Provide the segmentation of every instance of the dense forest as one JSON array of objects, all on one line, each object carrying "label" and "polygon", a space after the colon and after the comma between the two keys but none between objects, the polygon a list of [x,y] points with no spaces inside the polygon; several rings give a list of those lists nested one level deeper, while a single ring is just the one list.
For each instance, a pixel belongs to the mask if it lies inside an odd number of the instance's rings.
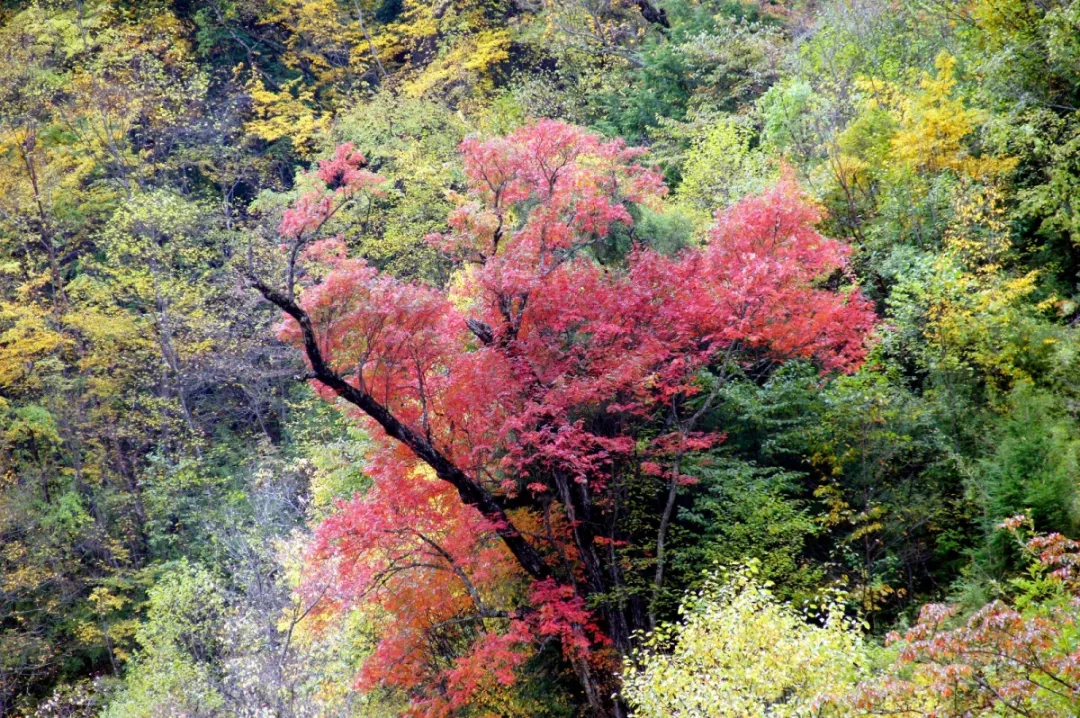
[{"label": "dense forest", "polygon": [[1080,0],[0,0],[0,715],[52,717],[555,717],[1080,716]]}]

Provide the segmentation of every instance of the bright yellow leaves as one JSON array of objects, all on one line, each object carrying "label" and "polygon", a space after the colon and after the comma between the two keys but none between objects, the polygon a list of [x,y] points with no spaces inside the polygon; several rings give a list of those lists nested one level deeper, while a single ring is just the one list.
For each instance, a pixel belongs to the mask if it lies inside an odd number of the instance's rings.
[{"label": "bright yellow leaves", "polygon": [[57,331],[50,319],[50,314],[38,305],[9,302],[0,304],[0,385],[10,389],[33,378],[35,363],[47,357],[53,357],[71,345],[71,338]]},{"label": "bright yellow leaves", "polygon": [[902,166],[918,173],[933,173],[949,170],[976,180],[988,180],[999,176],[1012,169],[1016,161],[1010,158],[977,157],[969,151],[966,140],[982,120],[983,114],[976,110],[968,109],[954,93],[956,85],[956,59],[943,51],[936,60],[937,73],[933,76],[925,75],[920,84],[920,91],[913,96],[901,99],[898,115],[900,128],[892,140],[892,158]]},{"label": "bright yellow leaves", "polygon": [[274,142],[283,138],[290,138],[296,151],[304,157],[316,151],[317,136],[329,126],[329,117],[323,116],[314,109],[314,92],[304,88],[299,78],[284,84],[280,91],[275,92],[267,89],[260,78],[254,76],[247,86],[253,102],[252,119],[245,124],[245,131],[268,142]]},{"label": "bright yellow leaves", "polygon": [[252,118],[244,125],[247,133],[271,143],[289,139],[299,156],[313,157],[335,114],[344,108],[341,102],[359,87],[370,87],[376,80],[386,87],[392,87],[408,100],[434,96],[470,101],[493,90],[496,70],[510,58],[512,30],[502,19],[508,9],[502,0],[470,0],[436,3],[406,0],[397,16],[384,23],[377,19],[379,3],[358,0],[350,5],[328,0],[277,0],[259,23],[283,30],[287,47],[281,60],[296,76],[275,87],[263,76],[253,73],[246,85],[252,101]]},{"label": "bright yellow leaves", "polygon": [[132,601],[129,597],[116,592],[105,586],[98,586],[89,593],[88,601],[93,610],[95,620],[80,621],[75,629],[79,639],[88,646],[106,645],[113,659],[119,661],[128,661],[133,655],[124,647],[131,644],[140,622],[134,617],[124,617],[125,610]]},{"label": "bright yellow leaves", "polygon": [[639,718],[667,718],[671,716],[712,716],[716,718],[794,718],[798,716],[841,716],[849,714],[837,701],[867,675],[869,662],[859,626],[845,616],[842,605],[827,603],[821,607],[824,622],[809,622],[799,611],[775,598],[764,584],[753,579],[753,565],[725,585],[712,580],[700,595],[693,597],[683,609],[683,620],[675,626],[662,626],[647,637],[643,649],[628,661],[624,675],[624,695]]},{"label": "bright yellow leaves", "polygon": [[492,90],[493,70],[509,59],[511,33],[506,23],[498,20],[507,12],[506,3],[499,0],[471,0],[435,3],[407,0],[399,20],[386,26],[375,37],[376,45],[408,57],[413,70],[403,73],[401,89],[409,98],[450,91],[471,96]]},{"label": "bright yellow leaves", "polygon": [[348,18],[342,15],[337,0],[277,0],[269,4],[272,9],[271,14],[263,19],[263,24],[280,23],[290,30],[288,45],[289,52],[284,55],[283,60],[288,67],[313,73],[323,82],[332,81],[343,63],[332,61],[335,56],[347,55],[360,39],[360,33],[348,24]]},{"label": "bright yellow leaves", "polygon": [[956,59],[944,51],[936,58],[934,74],[924,73],[915,88],[905,88],[896,83],[869,77],[860,78],[856,84],[860,97],[857,115],[837,134],[834,146],[828,152],[830,174],[850,203],[853,196],[872,197],[875,182],[905,189],[914,199],[923,198],[933,178],[947,173],[970,182],[995,183],[1005,177],[1016,165],[1016,158],[979,155],[974,142],[985,113],[968,107],[957,92]]},{"label": "bright yellow leaves", "polygon": [[476,35],[463,38],[447,49],[445,53],[418,74],[403,85],[404,92],[409,96],[418,97],[440,88],[464,81],[480,90],[489,90],[493,87],[490,71],[494,66],[509,59],[510,35],[505,29],[480,30]]},{"label": "bright yellow leaves", "polygon": [[503,0],[464,0],[433,3],[421,0],[404,0],[393,18],[379,18],[380,3],[364,0],[342,3],[332,0],[275,0],[258,22],[284,31],[286,48],[281,62],[298,76],[276,88],[267,88],[263,77],[254,77],[247,86],[254,103],[255,118],[246,125],[248,133],[272,142],[290,136],[299,153],[308,157],[314,150],[312,139],[357,87],[368,87],[375,82],[394,87],[410,98],[450,94],[460,99],[474,99],[494,88],[494,71],[509,59],[513,31],[505,20],[509,5]]}]

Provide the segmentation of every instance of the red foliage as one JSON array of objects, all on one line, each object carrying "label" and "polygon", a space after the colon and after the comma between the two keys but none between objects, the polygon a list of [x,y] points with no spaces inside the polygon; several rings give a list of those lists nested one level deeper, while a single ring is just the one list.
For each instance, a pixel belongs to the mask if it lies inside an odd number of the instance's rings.
[{"label": "red foliage", "polygon": [[[429,238],[461,263],[461,280],[450,293],[385,276],[348,254],[340,239],[311,244],[303,256],[327,270],[320,282],[308,281],[301,302],[316,328],[323,355],[335,371],[366,392],[499,498],[529,496],[513,514],[516,531],[531,531],[561,578],[527,587],[509,552],[493,538],[496,527],[458,500],[452,489],[421,471],[421,461],[372,422],[371,491],[346,503],[320,527],[312,558],[334,562],[334,602],[375,601],[392,621],[360,680],[416,690],[418,714],[440,715],[481,689],[470,668],[496,667],[493,680],[505,682],[526,654],[526,644],[555,637],[572,659],[608,642],[583,600],[605,580],[582,554],[626,544],[624,531],[597,534],[582,514],[610,510],[610,491],[628,475],[650,475],[680,485],[692,480],[678,472],[678,456],[716,445],[723,436],[697,430],[688,408],[702,389],[698,374],[707,367],[760,359],[814,358],[824,370],[850,371],[861,362],[874,315],[858,291],[830,291],[821,282],[843,270],[849,249],[813,229],[820,215],[789,179],[717,216],[705,246],[668,257],[638,245],[620,267],[603,266],[589,256],[590,248],[617,227],[631,228],[629,204],[654,203],[666,192],[658,174],[637,162],[643,151],[546,119],[503,138],[465,141],[461,146],[469,190],[449,220],[450,233]],[[317,172],[327,190],[303,197],[282,220],[281,233],[293,238],[312,231],[334,213],[339,196],[376,183],[348,146]],[[302,345],[299,325],[289,318],[280,331],[285,340]],[[675,411],[675,430],[655,431]],[[552,521],[552,506],[566,513]]]},{"label": "red foliage", "polygon": [[551,636],[559,639],[564,650],[572,657],[587,657],[589,651],[597,647],[608,646],[610,642],[595,622],[595,618],[585,605],[584,600],[569,586],[550,579],[534,583],[530,593],[530,601],[538,608],[535,614],[530,615],[530,623],[539,637]]},{"label": "red foliage", "polygon": [[[1000,599],[990,602],[957,626],[958,606],[931,604],[923,607],[917,624],[903,635],[891,634],[888,641],[901,644],[896,669],[890,677],[863,686],[854,698],[854,705],[873,713],[934,716],[940,718],[980,715],[1008,715],[1048,718],[1074,713],[1080,705],[1080,650],[1075,646],[1080,612],[1080,585],[1076,571],[1080,563],[1080,544],[1057,534],[1036,536],[1024,543],[1042,580],[1026,581],[1029,597],[1012,605]],[[1021,516],[1006,521],[1001,527],[1016,533],[1027,521]]]},{"label": "red foliage", "polygon": [[385,180],[381,177],[362,169],[367,160],[359,153],[355,152],[350,142],[338,147],[330,160],[320,161],[314,176],[324,184],[326,190],[315,190],[304,195],[289,209],[285,211],[278,230],[283,237],[294,239],[314,233],[330,218],[341,200],[350,198],[357,193],[376,186]]},{"label": "red foliage", "polygon": [[[382,454],[369,469],[376,481],[367,494],[341,504],[338,511],[320,526],[311,554],[329,563],[333,585],[323,609],[335,611],[359,604],[377,608],[376,619],[385,621],[386,629],[357,679],[359,688],[383,686],[415,692],[414,715],[447,716],[462,702],[473,700],[487,687],[510,684],[514,671],[527,657],[528,636],[507,615],[488,604],[501,598],[491,587],[512,586],[521,579],[499,543],[490,541],[490,530],[476,512],[465,508],[444,483],[421,475],[402,480],[412,469]],[[435,653],[431,647],[440,641],[455,649]]]}]

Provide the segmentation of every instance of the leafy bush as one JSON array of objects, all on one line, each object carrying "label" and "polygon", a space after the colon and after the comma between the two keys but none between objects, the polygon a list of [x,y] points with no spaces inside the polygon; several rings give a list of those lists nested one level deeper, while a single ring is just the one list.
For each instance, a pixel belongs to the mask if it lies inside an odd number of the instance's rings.
[{"label": "leafy bush", "polygon": [[689,596],[682,608],[683,617],[678,623],[661,625],[645,638],[640,649],[627,660],[624,669],[624,695],[638,718],[685,718],[703,716],[722,718],[793,718],[797,716],[845,716],[842,698],[869,674],[872,653],[865,642],[859,625],[847,616],[839,603],[826,601],[813,616],[775,598],[767,583],[755,580],[757,564],[752,563],[723,581],[713,577],[699,593]]}]

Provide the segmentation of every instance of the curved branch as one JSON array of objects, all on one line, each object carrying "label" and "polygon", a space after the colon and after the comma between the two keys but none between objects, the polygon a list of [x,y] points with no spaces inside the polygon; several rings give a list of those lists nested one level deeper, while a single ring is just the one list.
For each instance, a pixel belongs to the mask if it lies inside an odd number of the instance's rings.
[{"label": "curved branch", "polygon": [[368,393],[350,384],[330,368],[324,359],[310,316],[294,300],[258,279],[250,272],[247,280],[266,299],[294,319],[300,325],[305,349],[313,377],[377,422],[388,435],[404,444],[419,458],[431,467],[440,479],[449,483],[456,489],[463,502],[475,508],[496,527],[495,532],[505,544],[520,565],[531,577],[540,580],[550,577],[550,569],[537,549],[529,543],[514,527],[499,500],[489,491],[459,468],[422,435],[401,421]]}]

